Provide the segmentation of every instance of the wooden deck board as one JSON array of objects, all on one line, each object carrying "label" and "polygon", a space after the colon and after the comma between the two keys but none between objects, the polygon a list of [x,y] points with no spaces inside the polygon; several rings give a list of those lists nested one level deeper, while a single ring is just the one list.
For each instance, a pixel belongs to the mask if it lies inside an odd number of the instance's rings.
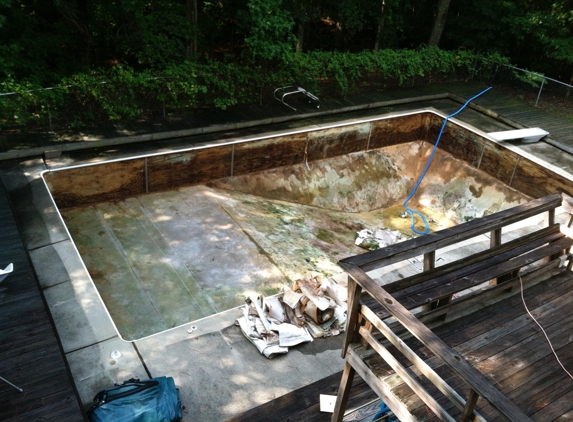
[{"label": "wooden deck board", "polygon": [[[248,422],[267,421],[271,420],[275,422],[326,422],[331,420],[331,413],[320,412],[319,400],[320,394],[335,395],[337,394],[342,371],[287,394],[267,403],[261,405],[242,414],[227,420],[226,422]],[[347,409],[354,409],[377,399],[377,396],[359,376],[355,376]],[[344,421],[357,421],[374,415],[381,404],[378,400],[375,404],[370,405],[366,411],[360,410],[352,413],[345,417]]]},{"label": "wooden deck board", "polygon": [[[559,416],[571,410],[573,404],[563,402],[563,396],[568,397],[573,381],[569,378],[562,380],[564,373],[557,364],[544,338],[532,321],[526,316],[527,323],[514,329],[511,322],[524,318],[525,312],[519,295],[514,295],[510,299],[482,309],[461,319],[443,325],[434,330],[440,337],[464,356],[481,372],[492,379],[493,384],[517,403],[522,405],[522,409],[535,420],[551,420],[555,415]],[[573,327],[573,273],[562,273],[545,283],[526,289],[526,303],[547,332],[567,368],[573,372],[573,359],[566,353],[572,342],[569,335]],[[416,341],[410,341],[412,347],[454,388],[460,385],[461,380],[451,375],[451,371],[435,358]],[[393,392],[417,414],[426,414],[426,407],[410,388],[399,381],[393,387]],[[392,373],[384,362],[376,355],[368,360],[369,367],[382,377]],[[541,393],[544,399],[535,400],[535,406],[529,406],[527,401],[521,399],[524,391]],[[479,412],[489,418],[496,419],[497,415],[487,403],[482,403]],[[445,399],[438,394],[437,401],[446,403]],[[430,385],[428,390],[435,394],[437,390]],[[539,406],[547,406],[548,410],[539,410]],[[550,380],[560,381],[555,387]],[[468,343],[479,347],[467,347]],[[391,384],[397,380],[390,377]],[[429,382],[420,380],[425,384]]]},{"label": "wooden deck board", "polygon": [[21,393],[0,381],[0,420],[39,420],[80,421],[84,420],[77,396],[48,312],[42,297],[26,251],[20,237],[4,186],[0,180],[0,218],[2,222],[2,234],[0,238],[0,266],[4,267],[10,262],[14,263],[14,271],[0,283],[0,375],[23,389],[25,393]]}]

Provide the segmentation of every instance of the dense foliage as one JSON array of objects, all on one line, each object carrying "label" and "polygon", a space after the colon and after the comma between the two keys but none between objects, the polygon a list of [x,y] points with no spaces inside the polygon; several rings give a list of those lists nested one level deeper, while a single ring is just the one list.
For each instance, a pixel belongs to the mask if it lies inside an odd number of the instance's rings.
[{"label": "dense foliage", "polygon": [[12,128],[32,123],[46,124],[48,117],[60,127],[86,125],[114,120],[169,115],[211,106],[221,109],[240,104],[262,104],[272,100],[273,88],[297,83],[317,94],[332,94],[343,95],[363,89],[382,89],[387,86],[396,87],[404,84],[429,83],[442,80],[465,79],[479,74],[488,79],[503,58],[496,55],[483,56],[466,51],[445,51],[433,46],[415,50],[380,50],[376,52],[347,53],[331,52],[283,53],[281,66],[253,66],[251,62],[237,63],[209,59],[200,61],[188,60],[168,66],[164,71],[141,71],[119,64],[106,69],[101,69],[64,78],[62,83],[49,90],[35,89],[30,85],[7,80],[2,85],[4,91],[12,90],[19,94],[0,97],[0,127]]},{"label": "dense foliage", "polygon": [[[379,88],[390,82],[399,84],[411,78],[480,71],[483,56],[507,57],[513,64],[562,80],[573,80],[573,0],[321,0],[0,0],[0,92],[19,92],[17,96],[0,98],[0,125],[12,127],[46,115],[62,118],[62,106],[82,109],[66,124],[75,124],[153,115],[160,109],[166,114],[180,109],[213,106],[221,108],[236,104],[262,103],[272,87],[296,82],[317,92],[348,93],[375,80]],[[52,90],[35,91],[46,86],[57,87]]]},{"label": "dense foliage", "polygon": [[24,0],[0,0],[0,79],[8,77],[45,86],[58,83],[63,77],[121,64],[137,70],[161,70],[188,60],[216,59],[223,61],[280,61],[298,45],[300,51],[357,52],[376,49],[414,49],[428,43],[439,11],[445,8],[446,16],[440,47],[452,50],[462,48],[485,53],[496,53],[508,57],[516,65],[541,72],[558,79],[570,79],[573,61],[573,0],[352,0]]}]

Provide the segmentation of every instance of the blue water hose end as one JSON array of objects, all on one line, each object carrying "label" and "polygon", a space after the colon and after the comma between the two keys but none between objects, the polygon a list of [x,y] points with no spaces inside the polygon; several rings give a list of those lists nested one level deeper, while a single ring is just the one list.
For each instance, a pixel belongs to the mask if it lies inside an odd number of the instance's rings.
[{"label": "blue water hose end", "polygon": [[[430,155],[423,171],[417,182],[411,192],[406,199],[403,204],[411,218],[411,228],[414,233],[422,235],[429,233],[430,229],[428,224],[423,214],[418,211],[412,209],[407,206],[408,201],[412,198],[420,184],[424,178],[431,163],[445,127],[449,119],[455,116],[459,113],[472,101],[491,89],[493,88],[490,86],[478,94],[472,97],[464,103],[464,105],[455,112],[446,117],[442,125]],[[420,231],[415,228],[415,221],[414,214],[420,216],[425,226],[425,231]]]},{"label": "blue water hose end", "polygon": [[[383,401],[380,406],[380,410],[376,413],[372,420],[373,421],[375,421],[390,412],[390,409]],[[386,422],[398,422],[397,418],[391,417],[390,417],[386,419]]]}]

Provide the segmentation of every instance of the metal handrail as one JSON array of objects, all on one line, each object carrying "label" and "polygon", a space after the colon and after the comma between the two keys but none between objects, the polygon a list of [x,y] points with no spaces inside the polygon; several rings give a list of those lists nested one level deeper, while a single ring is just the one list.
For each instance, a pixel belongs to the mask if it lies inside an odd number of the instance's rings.
[{"label": "metal handrail", "polygon": [[296,87],[296,89],[286,92],[285,91],[279,99],[277,96],[277,92],[289,89],[290,88],[295,88],[294,84],[289,86],[280,87],[275,89],[273,94],[274,98],[295,111],[298,111],[294,107],[288,104],[284,100],[286,96],[299,93],[304,95],[310,99],[309,102],[311,104],[313,100],[318,103],[316,107],[320,109],[320,100],[318,97],[301,87]]}]

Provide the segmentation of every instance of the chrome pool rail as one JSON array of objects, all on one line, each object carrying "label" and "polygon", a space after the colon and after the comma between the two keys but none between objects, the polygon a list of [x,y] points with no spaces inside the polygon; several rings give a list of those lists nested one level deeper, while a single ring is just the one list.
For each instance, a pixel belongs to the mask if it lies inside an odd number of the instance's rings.
[{"label": "chrome pool rail", "polygon": [[[275,99],[281,102],[288,107],[296,111],[298,111],[294,107],[290,105],[285,102],[285,98],[286,96],[299,93],[305,95],[309,99],[308,103],[313,103],[313,102],[317,103],[316,108],[320,108],[320,100],[318,97],[301,87],[296,87],[293,85],[281,87],[275,89],[273,94]],[[280,97],[281,98],[277,97],[277,93],[279,93]],[[288,90],[292,88],[295,89]]]}]

